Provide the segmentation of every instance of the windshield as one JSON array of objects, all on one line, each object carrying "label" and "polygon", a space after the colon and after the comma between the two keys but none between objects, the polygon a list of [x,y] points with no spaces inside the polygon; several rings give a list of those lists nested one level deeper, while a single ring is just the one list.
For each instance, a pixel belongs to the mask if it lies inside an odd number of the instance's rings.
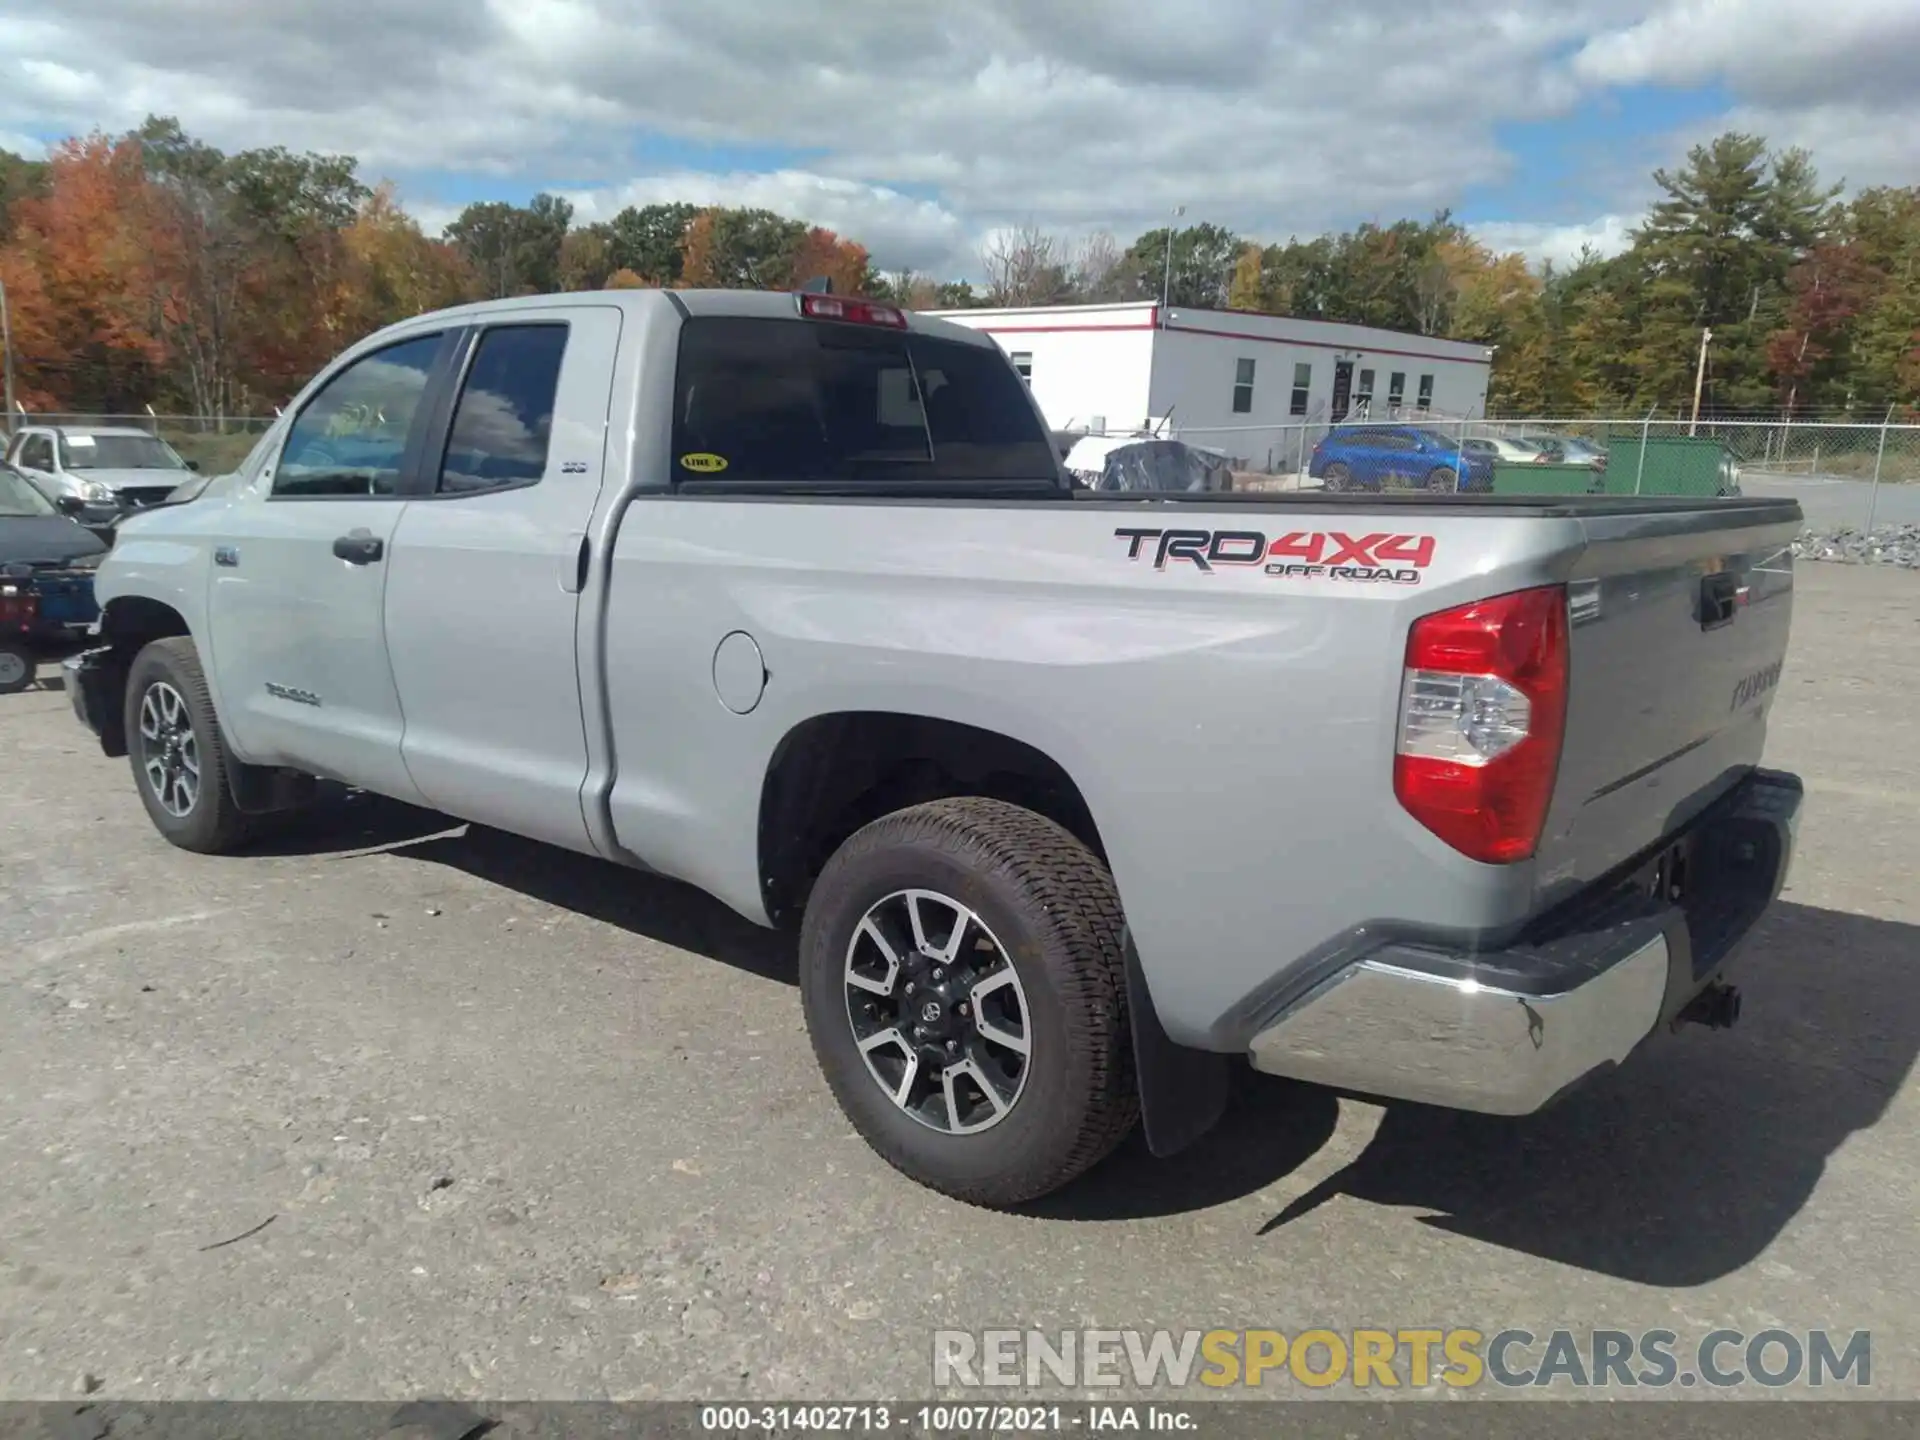
[{"label": "windshield", "polygon": [[186,463],[165,442],[154,436],[144,435],[99,434],[63,436],[60,440],[62,469],[74,471],[97,469],[154,469],[176,471],[187,471]]},{"label": "windshield", "polygon": [[55,514],[54,508],[20,474],[9,467],[0,466],[0,515],[8,518],[39,517]]}]

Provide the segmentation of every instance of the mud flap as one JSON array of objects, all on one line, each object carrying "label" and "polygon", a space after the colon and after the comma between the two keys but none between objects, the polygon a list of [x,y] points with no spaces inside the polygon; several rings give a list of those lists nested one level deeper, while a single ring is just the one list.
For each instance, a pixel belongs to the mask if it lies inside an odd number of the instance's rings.
[{"label": "mud flap", "polygon": [[1230,1056],[1179,1045],[1168,1036],[1158,1019],[1130,931],[1123,933],[1127,988],[1143,1126],[1150,1153],[1162,1158],[1177,1154],[1207,1133],[1223,1115],[1231,1089]]}]

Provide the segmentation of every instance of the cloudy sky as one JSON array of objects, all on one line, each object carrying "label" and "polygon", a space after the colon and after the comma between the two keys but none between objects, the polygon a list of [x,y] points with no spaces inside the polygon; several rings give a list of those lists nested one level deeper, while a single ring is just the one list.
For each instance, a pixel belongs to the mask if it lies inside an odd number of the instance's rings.
[{"label": "cloudy sky", "polygon": [[1567,256],[1585,240],[1616,249],[1648,198],[1648,171],[1727,126],[1812,148],[1826,177],[1855,184],[1920,182],[1920,4],[1913,0],[1232,0],[228,0],[5,0],[0,12],[0,146],[31,153],[69,133],[132,128],[149,112],[178,116],[190,132],[229,149],[275,144],[352,153],[434,228],[470,200],[564,192],[588,220],[649,199],[758,204],[829,225],[866,243],[881,266],[970,274],[983,235],[1028,220],[1067,234],[1107,227],[1126,241],[1177,206],[1266,240],[1451,207],[1493,244]]}]

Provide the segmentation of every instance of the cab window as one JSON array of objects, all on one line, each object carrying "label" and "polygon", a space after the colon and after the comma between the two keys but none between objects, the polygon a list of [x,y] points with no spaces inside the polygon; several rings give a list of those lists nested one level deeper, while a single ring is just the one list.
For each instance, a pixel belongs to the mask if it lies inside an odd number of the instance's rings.
[{"label": "cab window", "polygon": [[437,486],[441,493],[464,494],[538,483],[546,471],[556,396],[569,329],[563,322],[493,327],[482,335],[462,388]]},{"label": "cab window", "polygon": [[330,379],[298,415],[290,429],[271,485],[276,498],[395,495],[412,426],[443,338],[437,333],[405,340],[360,357]]}]

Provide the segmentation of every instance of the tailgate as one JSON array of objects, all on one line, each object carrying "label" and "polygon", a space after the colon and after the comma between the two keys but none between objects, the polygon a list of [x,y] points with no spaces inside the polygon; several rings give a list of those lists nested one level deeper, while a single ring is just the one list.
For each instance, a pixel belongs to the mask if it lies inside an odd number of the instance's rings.
[{"label": "tailgate", "polygon": [[1653,514],[1585,516],[1589,542],[1569,578],[1570,682],[1564,749],[1538,858],[1541,898],[1549,902],[1599,877],[1683,826],[1762,759],[1768,713],[1779,686],[1790,626],[1793,574],[1790,544],[1799,527],[1797,506],[1731,501]]}]

